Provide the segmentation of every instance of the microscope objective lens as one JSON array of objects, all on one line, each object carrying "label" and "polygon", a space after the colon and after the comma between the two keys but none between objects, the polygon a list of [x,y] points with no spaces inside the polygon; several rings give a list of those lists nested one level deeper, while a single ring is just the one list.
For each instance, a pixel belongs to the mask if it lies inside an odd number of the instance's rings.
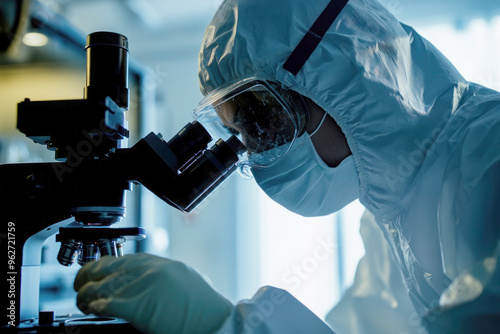
[{"label": "microscope objective lens", "polygon": [[81,248],[81,243],[79,242],[69,241],[65,243],[62,243],[57,256],[57,259],[60,264],[64,266],[70,266],[74,263],[77,258]]},{"label": "microscope objective lens", "polygon": [[98,260],[98,250],[96,245],[93,241],[92,243],[84,243],[80,252],[78,259],[78,263],[83,266],[86,263]]},{"label": "microscope objective lens", "polygon": [[113,256],[117,257],[117,253],[116,240],[111,240],[103,239],[98,241],[98,245],[101,257],[102,256],[107,256],[105,255]]}]

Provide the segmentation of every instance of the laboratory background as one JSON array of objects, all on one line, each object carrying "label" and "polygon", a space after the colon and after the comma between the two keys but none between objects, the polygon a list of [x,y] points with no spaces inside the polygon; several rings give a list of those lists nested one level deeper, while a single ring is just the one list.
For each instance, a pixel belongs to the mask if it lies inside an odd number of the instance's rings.
[{"label": "laboratory background", "polygon": [[[41,145],[32,142],[16,129],[17,103],[27,98],[34,100],[81,99],[85,83],[85,37],[93,31],[110,31],[125,35],[129,39],[130,59],[129,79],[130,107],[126,113],[131,134],[127,144],[131,146],[151,131],[170,138],[192,119],[191,113],[201,99],[197,75],[198,54],[205,28],[221,2],[217,0],[40,0],[31,2],[28,12],[29,18],[26,30],[14,51],[0,56],[0,163],[54,161],[54,154]],[[171,207],[139,184],[127,196],[127,214],[120,226],[139,226],[146,229],[147,239],[138,242],[130,241],[125,244],[125,252],[146,252],[183,261],[203,274],[217,290],[233,302],[250,297],[262,286],[270,285],[286,289],[322,319],[337,302],[352,282],[357,263],[365,252],[359,234],[359,221],[364,209],[357,201],[336,214],[319,218],[304,218],[289,212],[274,203],[257,187],[256,183],[235,173],[191,213],[183,213]],[[500,3],[496,0],[381,0],[383,4],[401,21],[410,25],[439,48],[461,72],[466,79],[500,91]],[[58,244],[53,236],[43,244],[40,295],[40,308],[63,312],[77,312],[73,281],[79,266],[63,267],[56,262]],[[3,0],[6,14],[17,5],[15,0]]]}]

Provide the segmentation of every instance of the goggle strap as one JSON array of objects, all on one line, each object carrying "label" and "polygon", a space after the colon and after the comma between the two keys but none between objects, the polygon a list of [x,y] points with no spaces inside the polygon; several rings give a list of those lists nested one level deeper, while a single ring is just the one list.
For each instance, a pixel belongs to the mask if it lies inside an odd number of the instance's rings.
[{"label": "goggle strap", "polygon": [[315,22],[293,51],[287,60],[284,65],[284,69],[290,72],[291,74],[296,75],[304,65],[319,44],[329,28],[333,23],[349,0],[331,0]]}]

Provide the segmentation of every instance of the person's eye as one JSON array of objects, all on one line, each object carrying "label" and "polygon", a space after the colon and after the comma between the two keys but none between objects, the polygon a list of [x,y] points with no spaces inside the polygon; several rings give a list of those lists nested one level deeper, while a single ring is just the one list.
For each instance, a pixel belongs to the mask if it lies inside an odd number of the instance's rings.
[{"label": "person's eye", "polygon": [[239,131],[238,131],[235,129],[224,125],[224,127],[231,135],[238,136],[240,134]]}]

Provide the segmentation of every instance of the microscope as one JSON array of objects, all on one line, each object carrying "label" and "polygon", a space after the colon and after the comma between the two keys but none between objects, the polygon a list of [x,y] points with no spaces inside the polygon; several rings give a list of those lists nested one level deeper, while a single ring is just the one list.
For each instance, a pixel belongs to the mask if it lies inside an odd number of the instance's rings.
[{"label": "microscope", "polygon": [[106,332],[117,330],[133,330],[129,323],[120,319],[89,316],[67,317],[54,317],[53,312],[39,312],[40,267],[42,244],[48,237],[56,233],[56,240],[61,244],[57,259],[62,266],[69,266],[76,262],[82,265],[106,255],[121,256],[123,243],[128,239],[140,240],[145,237],[145,232],[141,227],[127,228],[113,227],[125,214],[125,195],[134,183],[143,185],[168,204],[184,212],[190,212],[219,185],[235,171],[239,156],[246,147],[234,136],[225,141],[220,139],[209,147],[213,140],[206,130],[196,121],[189,123],[168,141],[152,132],[128,149],[121,144],[129,135],[125,115],[129,103],[128,80],[128,40],[124,35],[108,32],[96,32],[88,35],[86,48],[87,60],[86,86],[82,100],[31,101],[26,99],[18,104],[18,129],[29,138],[55,152],[56,162],[0,165],[0,227],[0,244],[3,263],[1,318],[0,328],[7,332],[26,333]]}]

